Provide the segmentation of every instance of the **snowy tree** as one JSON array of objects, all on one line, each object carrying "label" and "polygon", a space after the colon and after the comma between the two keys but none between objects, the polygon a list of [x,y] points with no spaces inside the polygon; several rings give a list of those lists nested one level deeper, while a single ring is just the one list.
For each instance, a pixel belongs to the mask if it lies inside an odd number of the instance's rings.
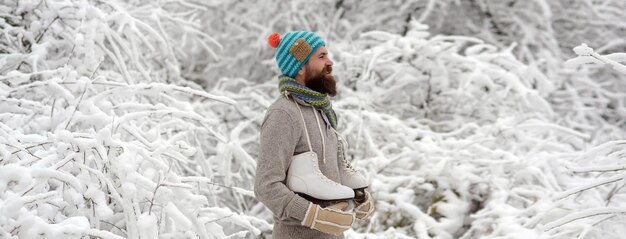
[{"label": "snowy tree", "polygon": [[112,238],[143,238],[197,236],[204,238],[221,238],[231,234],[243,236],[250,232],[258,234],[270,224],[253,216],[243,214],[232,201],[222,199],[221,194],[238,197],[251,197],[251,191],[225,184],[233,177],[228,164],[220,166],[211,162],[229,161],[232,154],[227,136],[214,130],[221,122],[218,112],[202,110],[215,105],[234,105],[235,101],[227,97],[208,93],[181,74],[183,67],[194,61],[195,54],[210,53],[221,46],[212,37],[202,32],[193,17],[202,7],[182,2],[152,6],[149,1],[127,3],[113,2],[68,1],[23,1],[3,4],[3,41],[1,100],[0,193],[0,233],[3,238],[76,238],[89,237]]}]

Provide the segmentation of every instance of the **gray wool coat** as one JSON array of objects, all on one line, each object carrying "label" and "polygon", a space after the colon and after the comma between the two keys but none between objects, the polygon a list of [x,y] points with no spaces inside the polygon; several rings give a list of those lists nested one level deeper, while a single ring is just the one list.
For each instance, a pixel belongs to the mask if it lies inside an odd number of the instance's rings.
[{"label": "gray wool coat", "polygon": [[[274,215],[273,239],[292,238],[302,239],[313,238],[318,239],[331,238],[344,238],[343,235],[336,236],[318,231],[301,225],[310,202],[287,188],[286,183],[287,172],[292,156],[309,150],[301,116],[291,96],[280,95],[268,108],[261,127],[259,157],[258,155],[254,191],[256,198],[271,210]],[[338,154],[339,143],[337,137],[324,113],[301,100],[296,98],[304,116],[310,137],[313,150],[318,156],[318,164],[322,173],[331,180],[340,183],[340,164]],[[314,114],[318,114],[324,136],[325,150],[322,149],[322,141],[319,128]],[[326,163],[322,159],[322,152],[325,151]]]}]

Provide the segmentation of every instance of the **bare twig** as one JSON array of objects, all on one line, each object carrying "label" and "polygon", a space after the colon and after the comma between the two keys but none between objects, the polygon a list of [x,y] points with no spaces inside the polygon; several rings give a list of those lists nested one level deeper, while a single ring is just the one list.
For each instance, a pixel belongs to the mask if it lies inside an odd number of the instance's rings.
[{"label": "bare twig", "polygon": [[580,192],[593,188],[606,184],[616,182],[624,179],[624,175],[614,175],[614,176],[601,179],[585,185],[578,187],[562,192],[553,197],[557,200],[559,200]]},{"label": "bare twig", "polygon": [[21,151],[25,151],[26,152],[32,156],[40,160],[41,160],[41,158],[33,154],[29,151],[27,149],[29,148],[22,148],[15,146],[5,143],[2,143],[8,146],[14,147],[14,148],[18,149],[18,150],[11,153],[12,154],[14,154]]},{"label": "bare twig", "polygon": [[158,189],[161,185],[160,178],[160,174],[159,177],[157,180],[157,185],[154,190],[153,192],[153,196],[151,200],[150,199],[149,215],[151,215],[152,208],[154,204],[154,200],[156,197],[156,193]]},{"label": "bare twig", "polygon": [[[57,16],[45,27],[43,32],[39,33],[35,38],[35,43],[39,43],[39,42],[52,24],[61,17]],[[25,60],[22,60],[15,70],[18,70],[18,72],[25,61]],[[33,43],[30,43],[27,48],[27,52],[30,52],[32,48]]]},{"label": "bare twig", "polygon": [[[69,126],[74,115],[77,110],[77,109],[82,101],[83,98],[88,88],[88,85],[86,85],[75,108],[74,109],[65,127],[66,130]],[[101,60],[96,67],[89,78],[89,79],[93,79],[93,77],[97,71],[100,67],[102,62],[103,62],[103,59],[101,59]]]},{"label": "bare twig", "polygon": [[600,172],[610,172],[615,171],[626,170],[626,165],[611,165],[607,166],[601,165],[599,166],[590,167],[584,168],[576,168],[572,169],[573,174],[574,173],[581,173]]},{"label": "bare twig", "polygon": [[616,193],[617,195],[617,192],[626,186],[626,183],[619,187],[618,188],[617,183],[612,189],[607,196],[605,206],[608,206],[610,204],[611,200]]},{"label": "bare twig", "polygon": [[209,223],[213,223],[226,218],[232,217],[234,214],[233,214],[219,218],[209,221],[208,221],[204,224]]},{"label": "bare twig", "polygon": [[572,213],[559,219],[552,222],[546,224],[546,228],[548,228],[543,231],[549,231],[566,224],[574,221],[595,216],[599,215],[608,214],[626,214],[626,210],[622,208],[593,208],[578,212]]},{"label": "bare twig", "polygon": [[105,221],[101,220],[99,221],[110,225],[118,229],[119,231],[124,233],[125,237],[126,237],[127,232],[119,227],[115,225],[112,223]]},{"label": "bare twig", "polygon": [[161,183],[160,175],[159,173],[159,177],[157,180],[157,185],[154,190],[153,192],[153,196],[150,202],[149,213],[150,216],[152,209],[152,208],[154,204],[154,200],[156,197],[156,193],[159,187],[165,182],[167,178],[167,173],[168,175],[172,167],[172,165],[171,160],[168,169],[168,170],[165,175],[162,182]]}]

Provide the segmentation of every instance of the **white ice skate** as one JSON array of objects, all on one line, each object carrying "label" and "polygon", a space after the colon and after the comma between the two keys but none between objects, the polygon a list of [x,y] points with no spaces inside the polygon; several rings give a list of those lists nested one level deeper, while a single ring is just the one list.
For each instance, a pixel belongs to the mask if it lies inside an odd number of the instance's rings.
[{"label": "white ice skate", "polygon": [[346,155],[345,151],[344,144],[347,145],[347,141],[341,137],[337,131],[333,129],[336,134],[338,138],[340,143],[338,149],[338,153],[340,164],[339,170],[341,170],[340,175],[342,184],[349,187],[354,190],[355,196],[355,200],[360,203],[364,202],[366,197],[365,193],[365,189],[370,185],[364,175],[355,170],[348,161]]},{"label": "white ice skate", "polygon": [[338,148],[340,159],[340,166],[339,170],[343,170],[343,173],[340,173],[341,179],[342,184],[351,188],[355,190],[359,190],[367,188],[369,184],[365,176],[360,173],[354,169],[348,161],[346,157],[345,150],[343,146],[345,140],[335,131],[337,135],[340,140],[340,145]]},{"label": "white ice skate", "polygon": [[297,155],[293,157],[288,171],[287,180],[287,187],[293,191],[318,200],[327,201],[332,201],[354,199],[354,191],[350,188],[331,180],[322,174],[317,163],[318,159],[316,153],[312,151],[308,151]]}]

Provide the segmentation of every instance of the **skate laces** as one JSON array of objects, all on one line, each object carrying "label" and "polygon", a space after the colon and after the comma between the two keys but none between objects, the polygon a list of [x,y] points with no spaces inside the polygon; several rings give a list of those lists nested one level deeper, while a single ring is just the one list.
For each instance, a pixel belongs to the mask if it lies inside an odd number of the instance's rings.
[{"label": "skate laces", "polygon": [[354,169],[350,163],[344,158],[343,160],[345,167],[346,171],[351,175],[356,173],[357,172],[356,169]]},{"label": "skate laces", "polygon": [[333,129],[336,134],[338,137],[340,146],[339,148],[340,154],[339,154],[341,157],[345,168],[348,174],[352,175],[356,173],[357,171],[353,167],[348,161],[346,155],[346,153],[344,147],[344,143],[347,144],[347,143],[343,137],[335,130]]},{"label": "skate laces", "polygon": [[340,184],[330,179],[323,174],[319,168],[319,166],[317,162],[317,159],[313,158],[311,159],[313,162],[313,163],[316,173],[322,180],[330,183],[334,185],[340,185]]},{"label": "skate laces", "polygon": [[318,173],[317,171],[318,176],[320,176],[322,180],[332,184],[335,185],[340,185],[340,184],[330,179],[321,173],[322,172],[318,170]]}]

